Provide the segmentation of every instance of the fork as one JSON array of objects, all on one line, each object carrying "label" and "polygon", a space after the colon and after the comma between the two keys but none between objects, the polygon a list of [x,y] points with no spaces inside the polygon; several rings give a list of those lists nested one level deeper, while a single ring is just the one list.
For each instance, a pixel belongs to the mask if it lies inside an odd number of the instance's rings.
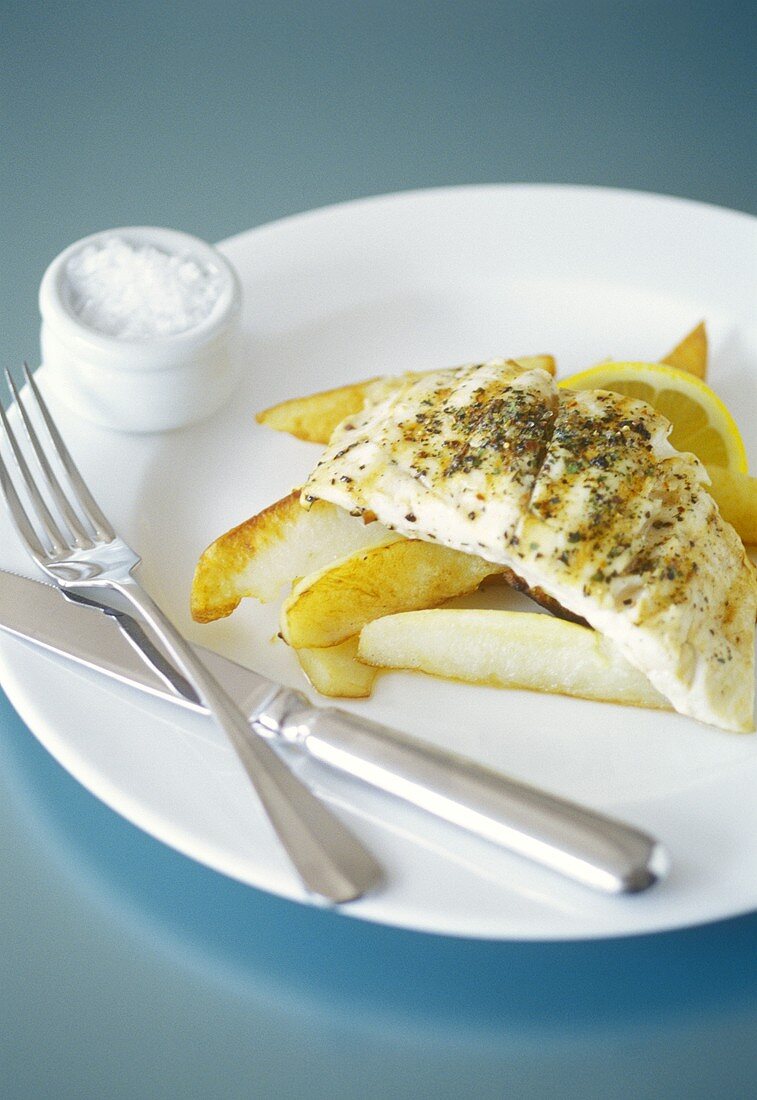
[{"label": "fork", "polygon": [[[341,903],[358,898],[381,881],[382,871],[375,859],[337,817],[330,812],[290,770],[264,739],[249,731],[249,721],[132,574],[142,559],[115,531],[90,492],[65,445],[27,364],[23,366],[29,397],[23,399],[9,370],[4,373],[40,473],[35,479],[17,435],[0,403],[0,422],[31,507],[25,507],[7,467],[0,454],[0,481],[15,527],[33,560],[60,589],[77,592],[95,590],[98,604],[120,611],[124,600],[149,627],[229,739],[253,785],[275,831],[307,890],[328,902]],[[46,427],[47,447],[42,443],[26,404],[26,400]],[[54,470],[50,454],[66,474],[67,490]],[[43,493],[58,512],[56,518]]]}]

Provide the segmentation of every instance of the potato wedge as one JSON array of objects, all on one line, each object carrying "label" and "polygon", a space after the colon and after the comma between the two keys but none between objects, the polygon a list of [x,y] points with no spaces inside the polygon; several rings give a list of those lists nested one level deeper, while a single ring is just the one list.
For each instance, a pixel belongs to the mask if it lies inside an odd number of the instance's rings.
[{"label": "potato wedge", "polygon": [[395,541],[356,552],[299,582],[283,605],[281,619],[281,634],[295,648],[320,648],[337,645],[358,632],[370,620],[395,612],[433,607],[455,596],[474,591],[485,577],[504,568],[477,557],[428,542],[399,538]]},{"label": "potato wedge", "polygon": [[[255,420],[275,430],[288,433],[304,441],[327,444],[337,425],[347,417],[359,413],[367,403],[381,399],[402,383],[420,377],[419,373],[408,373],[395,377],[375,378],[299,398],[290,399],[258,413]],[[547,355],[521,357],[510,362],[516,362],[525,370],[541,368],[554,376],[556,367],[554,357]]]},{"label": "potato wedge", "polygon": [[300,664],[306,676],[314,688],[321,694],[329,697],[366,698],[370,696],[378,670],[366,664],[358,662],[356,656],[360,637],[356,635],[338,645],[325,648],[302,648],[295,651]]},{"label": "potato wedge", "polygon": [[276,597],[284,585],[289,584],[297,577],[309,574],[352,551],[384,541],[392,534],[379,523],[367,524],[330,503],[317,500],[308,511],[299,504],[299,489],[217,538],[203,553],[196,568],[191,593],[191,613],[196,622],[208,622],[231,614],[243,597],[254,597],[264,602]]},{"label": "potato wedge", "polygon": [[541,369],[554,377],[556,370],[556,362],[554,357],[550,355],[538,355],[534,356],[521,356],[509,361],[521,366],[524,371],[535,369]]},{"label": "potato wedge", "polygon": [[361,630],[358,659],[377,667],[415,670],[450,679],[504,688],[518,688],[637,706],[671,709],[666,699],[655,690],[644,675],[628,663],[608,639],[588,628],[537,613],[486,610],[434,609],[393,615],[370,622]]},{"label": "potato wedge", "polygon": [[746,545],[757,545],[757,479],[747,474],[708,465],[707,469],[711,479],[710,494],[716,502],[723,518],[733,526]]},{"label": "potato wedge", "polygon": [[289,399],[257,414],[256,418],[258,422],[276,430],[285,432],[305,441],[327,444],[334,429],[343,419],[360,411],[365,405],[367,390],[376,379],[372,379],[366,382],[353,384],[317,393],[306,397]]},{"label": "potato wedge", "polygon": [[708,361],[708,341],[704,320],[684,337],[682,341],[662,358],[661,362],[688,372],[703,380],[706,378]]}]

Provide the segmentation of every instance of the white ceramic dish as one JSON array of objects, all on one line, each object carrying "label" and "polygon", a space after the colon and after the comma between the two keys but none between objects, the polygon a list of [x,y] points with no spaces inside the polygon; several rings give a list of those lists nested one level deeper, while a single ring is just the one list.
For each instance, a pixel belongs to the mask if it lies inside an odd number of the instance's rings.
[{"label": "white ceramic dish", "polygon": [[[227,401],[237,382],[239,355],[237,338],[242,292],[234,268],[214,247],[188,234],[159,227],[120,227],[95,233],[67,247],[48,267],[41,282],[39,300],[42,321],[40,339],[42,354],[48,373],[48,385],[65,405],[98,426],[124,431],[157,432],[187,426],[211,415]],[[99,332],[82,321],[72,307],[70,286],[65,273],[70,260],[88,246],[103,246],[110,238],[118,238],[136,248],[148,246],[173,256],[186,257],[215,274],[219,286],[218,296],[208,316],[187,330],[164,336],[119,338]]]},{"label": "white ceramic dish", "polygon": [[[298,484],[316,458],[318,449],[258,427],[252,413],[276,400],[371,375],[421,369],[501,355],[551,352],[564,375],[604,357],[656,359],[704,316],[711,336],[712,383],[735,412],[745,433],[757,422],[757,333],[754,327],[756,222],[744,215],[670,198],[607,190],[524,185],[448,189],[365,200],[296,217],[235,237],[220,247],[239,271],[245,292],[243,381],[233,401],[204,423],[160,437],[130,436],[101,430],[56,406],[66,438],[105,510],[144,557],[143,580],[189,636],[293,685],[303,686],[294,658],[275,641],[276,609],[247,605],[226,621],[200,628],[188,619],[187,600],[195,559],[209,540]],[[670,879],[642,896],[603,898],[502,854],[387,798],[304,765],[305,771],[345,813],[389,870],[387,889],[346,909],[357,917],[438,933],[512,939],[556,939],[616,936],[678,927],[744,912],[757,904],[757,737],[722,733],[680,717],[527,693],[509,693],[395,673],[380,680],[373,699],[353,708],[509,773],[615,814],[658,835],[673,857]],[[289,898],[303,897],[231,752],[212,725],[79,674],[19,643],[0,637],[1,682],[25,721],[61,764],[114,809],[168,844],[223,873]],[[31,572],[3,514],[0,518],[0,566]],[[747,445],[757,465],[754,432]]]}]

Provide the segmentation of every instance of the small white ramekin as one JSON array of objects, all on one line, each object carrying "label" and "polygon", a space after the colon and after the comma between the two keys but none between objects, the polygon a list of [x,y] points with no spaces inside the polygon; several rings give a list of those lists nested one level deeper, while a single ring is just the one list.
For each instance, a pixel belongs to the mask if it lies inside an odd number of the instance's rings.
[{"label": "small white ramekin", "polygon": [[[157,432],[185,426],[210,416],[229,399],[238,379],[240,364],[238,335],[241,306],[241,287],[235,269],[215,248],[200,239],[182,232],[154,227],[126,227],[95,233],[69,246],[48,267],[40,285],[39,305],[42,317],[41,352],[50,388],[65,404],[84,417],[104,427],[131,432]],[[101,243],[114,235],[137,247],[150,245],[171,254],[184,255],[219,272],[222,290],[209,316],[191,329],[169,336],[124,339],[105,335],[82,323],[70,305],[65,266],[72,255],[86,246]]]}]

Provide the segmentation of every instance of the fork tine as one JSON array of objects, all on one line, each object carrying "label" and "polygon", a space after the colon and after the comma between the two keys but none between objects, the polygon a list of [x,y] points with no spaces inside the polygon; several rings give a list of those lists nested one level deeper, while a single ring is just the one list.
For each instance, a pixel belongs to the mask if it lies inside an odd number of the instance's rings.
[{"label": "fork tine", "polygon": [[116,537],[113,529],[86,485],[60,435],[48,408],[26,363],[24,363],[23,370],[25,379],[42,417],[57,455],[64,468],[77,497],[79,505],[100,539],[111,540]]},{"label": "fork tine", "polygon": [[49,559],[49,553],[42,545],[26,514],[15,488],[6,465],[0,455],[0,486],[7,502],[12,519],[22,540],[26,543],[34,557],[39,561]]},{"label": "fork tine", "polygon": [[[36,510],[38,519],[49,539],[51,544],[52,552],[56,554],[64,552],[67,547],[67,543],[36,485],[23,453],[19,445],[15,434],[1,405],[0,406],[0,420],[17,466],[25,484],[32,504]],[[10,486],[20,509],[22,506],[14,487]],[[5,475],[10,483],[10,474],[5,466]],[[6,496],[8,495],[5,481],[2,486],[6,489]]]},{"label": "fork tine", "polygon": [[65,519],[75,542],[80,548],[91,548],[94,544],[90,533],[85,529],[70,502],[48,460],[14,380],[8,370],[5,370],[5,377],[21,416],[29,440],[46,481],[50,493]]}]

